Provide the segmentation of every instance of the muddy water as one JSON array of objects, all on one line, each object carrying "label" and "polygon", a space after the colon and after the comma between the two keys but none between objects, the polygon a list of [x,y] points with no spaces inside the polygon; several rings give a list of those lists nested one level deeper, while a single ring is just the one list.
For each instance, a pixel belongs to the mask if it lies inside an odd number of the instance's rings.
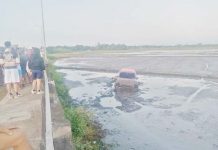
[{"label": "muddy water", "polygon": [[66,84],[70,89],[69,93],[72,98],[72,105],[84,106],[88,109],[93,112],[96,120],[101,124],[106,132],[106,136],[103,140],[107,143],[113,145],[112,149],[119,150],[196,150],[213,150],[218,149],[218,84],[209,81],[201,80],[178,78],[155,77],[149,76],[139,76],[140,85],[138,92],[126,89],[121,89],[114,93],[114,84],[112,78],[117,74],[112,74],[95,72],[67,70],[60,70],[58,71],[65,74]]}]

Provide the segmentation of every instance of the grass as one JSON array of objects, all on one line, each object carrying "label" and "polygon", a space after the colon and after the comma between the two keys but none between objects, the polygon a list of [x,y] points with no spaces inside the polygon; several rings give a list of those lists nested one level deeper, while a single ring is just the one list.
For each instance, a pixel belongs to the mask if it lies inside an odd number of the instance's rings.
[{"label": "grass", "polygon": [[0,101],[5,97],[7,92],[5,87],[3,86],[1,86],[0,89]]},{"label": "grass", "polygon": [[56,89],[59,99],[63,105],[65,116],[70,122],[71,123],[71,127],[73,140],[74,145],[77,150],[100,150],[107,149],[106,147],[101,140],[102,138],[102,132],[100,126],[92,121],[92,114],[81,107],[73,107],[70,103],[71,98],[68,93],[68,89],[64,84],[64,80],[60,73],[57,72],[55,68],[51,63],[53,63],[55,59],[50,56],[49,55],[50,61],[50,63],[48,67],[48,73],[49,77],[55,81]]}]

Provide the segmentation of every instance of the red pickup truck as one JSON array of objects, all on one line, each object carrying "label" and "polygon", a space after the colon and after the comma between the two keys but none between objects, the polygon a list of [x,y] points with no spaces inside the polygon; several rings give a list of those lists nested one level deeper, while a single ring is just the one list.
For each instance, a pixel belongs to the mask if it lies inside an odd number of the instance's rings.
[{"label": "red pickup truck", "polygon": [[138,88],[138,83],[136,75],[136,71],[134,69],[128,68],[124,68],[119,71],[119,76],[115,77],[115,88],[123,87],[134,88]]}]

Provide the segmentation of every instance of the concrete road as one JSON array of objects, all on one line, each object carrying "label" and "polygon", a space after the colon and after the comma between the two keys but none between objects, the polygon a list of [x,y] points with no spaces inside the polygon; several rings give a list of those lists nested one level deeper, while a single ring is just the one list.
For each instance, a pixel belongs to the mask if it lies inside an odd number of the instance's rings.
[{"label": "concrete road", "polygon": [[8,97],[6,97],[2,100],[0,102],[0,125],[3,126],[7,126],[5,127],[12,126],[18,127],[20,128],[26,133],[29,140],[34,149],[35,150],[40,150],[40,145],[42,138],[42,116],[41,107],[42,95],[35,95],[31,94],[31,86],[24,88],[21,93],[23,96],[16,99],[10,99],[9,101]]}]

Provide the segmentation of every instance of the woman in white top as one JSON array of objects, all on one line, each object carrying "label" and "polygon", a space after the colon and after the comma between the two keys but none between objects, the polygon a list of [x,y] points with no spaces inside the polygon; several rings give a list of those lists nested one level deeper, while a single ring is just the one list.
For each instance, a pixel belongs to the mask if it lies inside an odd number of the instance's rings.
[{"label": "woman in white top", "polygon": [[[16,97],[20,96],[18,84],[20,81],[19,73],[18,70],[17,65],[19,64],[19,60],[12,51],[10,47],[11,46],[9,46],[5,44],[7,48],[5,50],[3,58],[0,62],[1,62],[4,68],[4,83],[6,84],[9,97],[10,98],[14,98],[14,96]],[[15,95],[13,94],[12,89],[12,84],[14,88]]]}]

